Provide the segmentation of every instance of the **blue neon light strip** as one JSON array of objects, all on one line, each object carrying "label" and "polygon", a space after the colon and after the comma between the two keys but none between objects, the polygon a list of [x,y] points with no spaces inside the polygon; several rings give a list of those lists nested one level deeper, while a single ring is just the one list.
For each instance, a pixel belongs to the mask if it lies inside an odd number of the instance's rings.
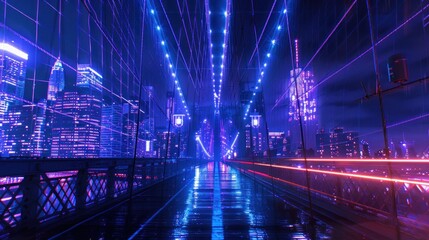
[{"label": "blue neon light strip", "polygon": [[272,54],[273,50],[278,43],[280,34],[282,32],[283,28],[286,18],[286,5],[285,7],[281,12],[279,16],[279,20],[276,22],[278,23],[275,27],[273,32],[273,36],[267,51],[266,52],[264,56],[264,60],[262,64],[263,65],[258,66],[260,67],[254,90],[250,101],[245,108],[244,116],[243,120],[246,120],[249,115],[250,108],[255,101],[256,95],[259,91],[262,85],[262,81],[266,72],[268,68],[269,63],[272,57]]},{"label": "blue neon light strip", "polygon": [[200,145],[202,148],[204,153],[210,158],[211,158],[210,154],[208,153],[201,140],[199,136],[198,137],[197,135],[196,140]]},{"label": "blue neon light strip", "polygon": [[[216,11],[212,13],[209,7],[209,0],[205,0],[206,14],[206,19],[208,28],[208,32],[210,48],[209,48],[212,78],[213,96],[215,110],[219,109],[221,97],[222,89],[222,84],[225,73],[226,65],[225,67],[226,60],[226,56],[228,44],[229,30],[229,25],[231,4],[230,0],[226,0],[225,4],[225,8],[220,11],[217,8]],[[223,43],[212,43],[212,37],[213,31],[219,32],[219,29],[211,29],[210,17],[213,15],[213,17],[217,17],[221,16],[224,20],[224,28],[220,31],[223,35]],[[213,53],[213,47],[219,48],[221,45],[223,50],[219,53]],[[214,58],[221,58],[220,64],[218,67],[214,62]]]},{"label": "blue neon light strip", "polygon": [[239,132],[237,132],[237,133],[234,140],[233,139],[233,143],[231,145],[230,149],[228,149],[228,150],[223,157],[225,157],[229,154],[233,152],[233,149],[238,138],[239,134]]},{"label": "blue neon light strip", "polygon": [[171,54],[169,53],[168,49],[168,45],[161,26],[152,1],[147,1],[149,14],[152,18],[156,31],[159,35],[161,48],[163,49],[163,54],[167,60],[169,69],[170,72],[176,88],[177,93],[179,94],[180,98],[185,110],[186,114],[186,115],[190,120],[191,118],[190,114],[186,103],[184,95],[180,86],[180,83],[178,78],[176,74],[177,66],[174,65],[171,59],[173,59]]},{"label": "blue neon light strip", "polygon": [[220,176],[219,166],[220,162],[214,162],[214,180],[213,201],[212,223],[212,230],[211,239],[224,239],[223,224],[223,220],[221,198]]},{"label": "blue neon light strip", "polygon": [[222,45],[223,52],[222,53],[221,58],[222,60],[220,73],[219,77],[218,94],[217,109],[219,109],[220,102],[221,98],[222,88],[222,82],[225,75],[226,70],[225,72],[226,66],[225,67],[226,60],[226,56],[228,45],[229,27],[229,23],[231,12],[230,13],[231,4],[230,0],[226,0],[226,10],[224,11],[225,25],[223,32],[224,36],[224,41]]}]

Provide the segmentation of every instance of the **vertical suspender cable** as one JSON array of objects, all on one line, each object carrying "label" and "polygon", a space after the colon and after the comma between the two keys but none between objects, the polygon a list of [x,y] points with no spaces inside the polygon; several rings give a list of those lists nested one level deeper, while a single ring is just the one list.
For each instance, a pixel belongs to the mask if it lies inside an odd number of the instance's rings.
[{"label": "vertical suspender cable", "polygon": [[[138,107],[136,123],[137,124],[136,128],[136,132],[134,148],[133,160],[132,171],[132,176],[134,179],[136,165],[137,155],[137,151],[140,126],[140,120],[142,96],[143,83],[142,74],[143,49],[144,33],[144,28],[146,12],[146,0],[144,0],[143,3],[142,14],[142,24],[141,35],[140,56],[140,69],[139,73],[140,75],[139,94]],[[130,195],[130,199],[132,198],[133,194],[133,186],[131,186]],[[132,184],[134,184],[134,180],[133,178]]]},{"label": "vertical suspender cable", "polygon": [[[311,191],[310,184],[310,174],[308,170],[308,163],[307,158],[306,147],[302,122],[302,117],[299,97],[296,97],[296,101],[298,112],[300,129],[300,133],[302,142],[303,154],[305,166],[306,182],[308,203],[309,209],[310,221],[314,221],[313,211],[313,207]],[[290,52],[291,61],[293,72],[293,81],[295,85],[296,96],[298,96],[299,96],[297,79],[295,68],[295,67],[299,67],[294,65],[294,58],[291,35],[289,22],[288,11],[286,11],[286,19],[288,36]],[[287,0],[284,0],[285,6],[287,6],[286,1]]]},{"label": "vertical suspender cable", "polygon": [[[369,26],[371,41],[373,61],[375,74],[376,86],[376,92],[378,96],[383,131],[384,145],[384,152],[386,159],[390,159],[390,155],[389,153],[387,132],[386,121],[384,109],[383,105],[382,90],[380,82],[380,74],[378,66],[378,58],[377,56],[373,25],[372,21],[372,17],[369,0],[366,0],[367,13],[368,17]],[[391,191],[390,190],[392,208],[391,211],[392,217],[392,221],[395,227],[396,233],[396,238],[399,240],[400,238],[400,226],[398,218],[396,199],[396,194],[394,181],[390,181],[390,185]],[[393,177],[391,162],[387,162],[389,178]]]}]

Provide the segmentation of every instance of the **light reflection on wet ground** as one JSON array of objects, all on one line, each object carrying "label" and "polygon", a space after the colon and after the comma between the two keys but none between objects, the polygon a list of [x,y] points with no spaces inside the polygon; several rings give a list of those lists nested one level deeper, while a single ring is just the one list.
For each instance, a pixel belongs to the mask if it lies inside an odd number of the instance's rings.
[{"label": "light reflection on wet ground", "polygon": [[171,180],[141,195],[137,196],[133,200],[71,230],[62,235],[57,239],[126,239],[133,235],[135,239],[310,239],[310,229],[315,229],[313,236],[318,239],[336,239],[333,227],[320,222],[313,228],[308,224],[308,217],[300,210],[293,207],[274,197],[270,190],[225,164],[212,162],[196,168],[193,176],[183,176]]}]

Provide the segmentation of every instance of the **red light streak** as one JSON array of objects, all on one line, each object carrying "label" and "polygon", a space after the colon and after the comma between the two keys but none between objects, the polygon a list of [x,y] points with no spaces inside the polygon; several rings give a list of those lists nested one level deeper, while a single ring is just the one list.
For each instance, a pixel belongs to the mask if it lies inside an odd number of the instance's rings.
[{"label": "red light streak", "polygon": [[[389,214],[388,213],[379,209],[378,209],[353,201],[347,199],[331,194],[312,188],[309,188],[311,192],[316,193],[327,196],[333,199],[335,199],[335,201],[339,200],[340,201],[349,203],[369,209],[373,211],[382,213],[387,214]],[[271,178],[278,181],[306,190],[307,190],[307,186],[305,186],[292,182],[279,178],[270,176],[270,175],[256,171],[243,169],[243,170],[262,176],[262,177]]]},{"label": "red light streak", "polygon": [[283,169],[298,171],[304,171],[302,172],[308,171],[314,173],[319,173],[339,176],[346,177],[351,177],[355,178],[371,180],[376,181],[383,181],[399,183],[410,184],[429,186],[429,182],[427,182],[411,180],[396,178],[380,177],[360,174],[340,172],[323,170],[308,168],[277,165],[272,165],[264,163],[255,163],[243,161],[229,161],[239,163],[251,165],[252,164],[259,166],[268,167],[272,167],[276,168]]},{"label": "red light streak", "polygon": [[[316,162],[352,162],[381,163],[428,163],[429,165],[429,159],[307,159],[307,161]],[[306,161],[303,159],[285,159],[283,160],[298,161]]]}]

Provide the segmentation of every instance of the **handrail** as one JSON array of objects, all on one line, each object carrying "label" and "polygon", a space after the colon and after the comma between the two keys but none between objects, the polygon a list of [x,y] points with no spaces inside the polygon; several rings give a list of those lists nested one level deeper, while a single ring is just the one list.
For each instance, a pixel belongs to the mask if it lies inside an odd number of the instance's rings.
[{"label": "handrail", "polygon": [[137,158],[134,166],[134,158],[110,158],[88,159],[81,158],[73,159],[15,158],[0,159],[0,238],[5,234],[23,229],[33,229],[42,224],[47,225],[59,217],[79,217],[88,214],[89,210],[95,211],[112,203],[126,199],[131,191],[137,192],[176,175],[190,171],[198,162],[188,158],[172,159]]}]

